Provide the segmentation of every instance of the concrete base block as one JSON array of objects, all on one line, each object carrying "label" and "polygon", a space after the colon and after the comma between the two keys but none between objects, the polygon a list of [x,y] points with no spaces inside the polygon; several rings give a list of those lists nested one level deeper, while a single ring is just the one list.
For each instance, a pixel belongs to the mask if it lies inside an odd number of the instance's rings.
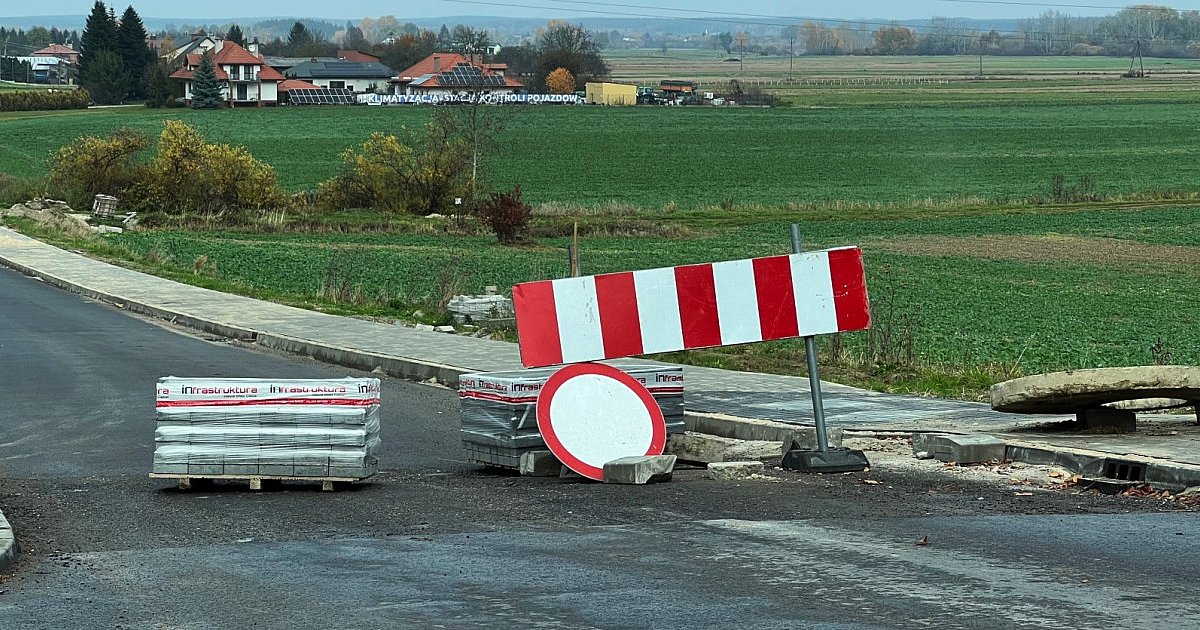
[{"label": "concrete base block", "polygon": [[539,450],[537,451],[528,451],[521,454],[518,469],[520,474],[524,476],[545,477],[555,477],[561,475],[562,463],[549,450]]},{"label": "concrete base block", "polygon": [[669,435],[664,453],[676,455],[679,460],[704,463],[757,460],[777,460],[783,456],[782,443],[767,441],[749,441],[691,432]]},{"label": "concrete base block", "polygon": [[[794,428],[791,434],[782,443],[782,454],[794,450],[817,450],[819,446],[815,428],[807,427]],[[827,428],[828,446],[832,448],[841,448],[843,441],[843,428]]]},{"label": "concrete base block", "polygon": [[[803,427],[791,424],[755,419],[744,418],[714,414],[689,413],[684,414],[686,430],[692,432],[750,441],[767,441],[790,444],[793,437],[800,440],[802,448],[816,448],[815,428],[811,427]],[[828,431],[829,445],[834,446],[841,446],[842,430],[835,428]]]},{"label": "concrete base block", "polygon": [[674,455],[660,455],[656,456],[640,456],[620,458],[606,463],[603,469],[605,483],[633,484],[643,484],[654,482],[669,481],[673,473],[673,469],[678,457]]},{"label": "concrete base block", "polygon": [[1080,425],[1087,429],[1103,429],[1116,430],[1122,432],[1136,432],[1136,414],[1132,411],[1107,407],[1098,407],[1077,411],[1076,418]]},{"label": "concrete base block", "polygon": [[707,466],[706,475],[709,479],[718,480],[736,480],[745,479],[762,473],[764,469],[763,461],[731,461],[729,462],[717,462],[711,463]]},{"label": "concrete base block", "polygon": [[186,473],[194,475],[220,475],[224,474],[224,466],[221,464],[188,464],[188,469]]},{"label": "concrete base block", "polygon": [[983,435],[943,435],[933,439],[931,452],[936,459],[945,462],[955,462],[959,464],[974,464],[995,461],[1004,461],[1006,454],[1006,445],[1003,441],[991,436]]},{"label": "concrete base block", "polygon": [[172,464],[155,463],[151,471],[156,474],[189,474],[188,466],[186,463]]}]

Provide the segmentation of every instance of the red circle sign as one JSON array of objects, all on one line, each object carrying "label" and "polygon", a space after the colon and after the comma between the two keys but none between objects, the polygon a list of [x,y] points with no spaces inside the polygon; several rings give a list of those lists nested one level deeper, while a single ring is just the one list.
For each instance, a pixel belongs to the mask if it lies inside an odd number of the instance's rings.
[{"label": "red circle sign", "polygon": [[603,464],[622,457],[661,454],[665,446],[666,428],[662,411],[647,388],[629,375],[609,365],[594,363],[581,363],[567,366],[553,374],[544,385],[537,400],[536,409],[539,430],[550,451],[571,470],[590,479],[603,480]]}]

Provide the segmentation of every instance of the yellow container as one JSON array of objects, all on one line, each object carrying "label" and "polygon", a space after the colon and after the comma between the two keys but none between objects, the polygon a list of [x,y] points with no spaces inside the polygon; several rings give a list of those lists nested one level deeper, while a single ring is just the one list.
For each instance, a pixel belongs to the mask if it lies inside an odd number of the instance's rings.
[{"label": "yellow container", "polygon": [[585,99],[590,104],[599,104],[603,105],[628,106],[637,105],[637,86],[624,84],[610,83],[594,83],[590,82],[585,84]]}]

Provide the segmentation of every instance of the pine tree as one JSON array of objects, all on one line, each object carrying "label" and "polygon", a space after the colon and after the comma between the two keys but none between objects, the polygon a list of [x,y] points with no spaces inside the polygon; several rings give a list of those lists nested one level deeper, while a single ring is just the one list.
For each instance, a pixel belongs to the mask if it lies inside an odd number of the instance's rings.
[{"label": "pine tree", "polygon": [[85,86],[96,104],[118,104],[128,95],[130,87],[130,75],[126,72],[123,61],[117,53],[111,50],[102,50],[94,55],[88,81]]},{"label": "pine tree", "polygon": [[439,32],[438,37],[438,41],[439,45],[444,47],[449,45],[451,42],[451,35],[450,31],[447,26],[443,24]]},{"label": "pine tree", "polygon": [[146,42],[148,36],[142,20],[133,7],[129,6],[124,13],[121,19],[117,34],[118,51],[128,73],[131,78],[130,89],[130,96],[134,98],[143,98],[145,94],[144,76],[148,67],[155,61],[155,55]]},{"label": "pine tree", "polygon": [[227,41],[231,41],[240,46],[245,46],[245,37],[239,25],[235,23],[230,26],[224,38]]},{"label": "pine tree", "polygon": [[291,55],[298,56],[305,55],[312,48],[315,38],[305,25],[301,22],[297,21],[293,26],[289,32],[288,39],[288,50]]},{"label": "pine tree", "polygon": [[165,61],[159,61],[147,69],[145,79],[145,105],[152,108],[173,107],[177,89],[175,81],[170,78],[171,66]]},{"label": "pine tree", "polygon": [[91,69],[98,54],[103,51],[117,51],[117,25],[101,0],[96,0],[91,13],[87,19],[80,41],[81,48],[80,73],[81,82],[86,87],[91,78]]},{"label": "pine tree", "polygon": [[206,53],[203,57],[199,66],[194,72],[192,80],[192,99],[191,108],[196,109],[214,109],[224,106],[225,99],[221,92],[221,86],[217,78],[214,64],[210,53]]}]

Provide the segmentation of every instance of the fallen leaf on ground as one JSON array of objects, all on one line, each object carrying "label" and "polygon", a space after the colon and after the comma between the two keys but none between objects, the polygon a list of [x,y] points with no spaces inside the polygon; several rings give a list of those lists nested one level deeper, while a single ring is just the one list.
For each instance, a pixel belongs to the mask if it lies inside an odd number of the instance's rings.
[{"label": "fallen leaf on ground", "polygon": [[882,483],[881,481],[870,479],[866,479],[862,480],[864,484],[873,485],[878,485]]},{"label": "fallen leaf on ground", "polygon": [[1033,492],[1017,492],[1013,494],[1016,496],[1023,496],[1021,497],[1029,496],[1033,496]]}]

